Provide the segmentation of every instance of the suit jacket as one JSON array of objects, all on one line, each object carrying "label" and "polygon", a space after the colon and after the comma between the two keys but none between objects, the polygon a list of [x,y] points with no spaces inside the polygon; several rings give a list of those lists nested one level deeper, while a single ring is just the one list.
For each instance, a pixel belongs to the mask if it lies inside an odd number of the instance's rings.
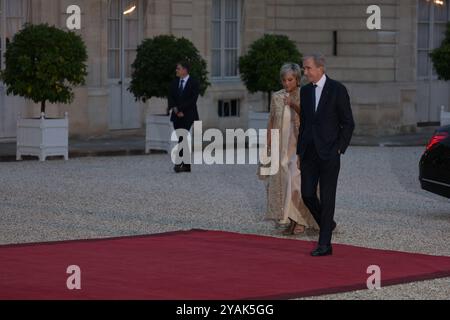
[{"label": "suit jacket", "polygon": [[179,93],[179,89],[180,79],[178,78],[173,81],[170,86],[169,91],[168,102],[168,106],[169,110],[176,108],[185,115],[183,118],[178,118],[172,110],[171,121],[174,122],[175,127],[189,129],[195,121],[199,121],[199,116],[197,108],[197,102],[199,95],[199,83],[194,77],[190,76],[181,95]]},{"label": "suit jacket", "polygon": [[315,101],[313,101],[313,90],[315,90],[312,83],[305,86],[301,89],[301,124],[298,141],[297,152],[301,159],[304,157],[306,149],[310,144],[314,144],[320,158],[324,160],[328,160],[338,155],[338,150],[344,155],[350,143],[355,126],[349,96],[346,87],[337,81],[330,79],[327,75],[327,78],[318,107],[317,111],[315,111]]}]

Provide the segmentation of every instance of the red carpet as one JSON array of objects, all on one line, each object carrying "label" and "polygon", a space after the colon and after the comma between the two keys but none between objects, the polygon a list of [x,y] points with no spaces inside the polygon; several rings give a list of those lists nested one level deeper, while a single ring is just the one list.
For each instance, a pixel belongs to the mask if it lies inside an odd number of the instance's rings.
[{"label": "red carpet", "polygon": [[[382,286],[450,276],[450,257],[442,257],[377,250],[341,245],[334,245],[335,256],[322,258],[313,258],[308,255],[315,243],[293,240],[220,232],[194,230],[187,232],[179,232],[148,236],[10,246],[0,246],[0,299],[124,299],[217,300],[240,299],[283,299],[367,289],[366,282],[369,276],[366,272],[369,265],[378,265],[381,269]],[[66,271],[69,265],[78,265],[81,269],[81,291],[69,291],[66,286],[68,275]]]}]

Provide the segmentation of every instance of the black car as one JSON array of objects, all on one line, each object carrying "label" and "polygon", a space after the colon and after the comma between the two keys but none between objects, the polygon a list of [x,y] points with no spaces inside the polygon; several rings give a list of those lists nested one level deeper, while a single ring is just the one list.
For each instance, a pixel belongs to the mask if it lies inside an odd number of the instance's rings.
[{"label": "black car", "polygon": [[426,150],[421,159],[420,164],[420,177],[419,177],[422,189],[426,190],[433,193],[450,198],[450,125],[437,129],[427,146]]}]

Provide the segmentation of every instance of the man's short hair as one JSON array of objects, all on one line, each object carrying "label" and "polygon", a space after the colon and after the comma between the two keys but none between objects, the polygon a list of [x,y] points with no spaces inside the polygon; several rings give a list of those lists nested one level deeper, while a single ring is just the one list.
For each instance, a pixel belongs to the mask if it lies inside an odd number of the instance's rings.
[{"label": "man's short hair", "polygon": [[191,67],[190,63],[188,61],[184,60],[180,61],[176,64],[179,65],[185,69],[189,72]]},{"label": "man's short hair", "polygon": [[314,54],[310,54],[303,57],[303,63],[305,60],[312,59],[313,59],[314,63],[315,63],[316,67],[323,67],[324,70],[326,70],[326,61],[325,56],[321,53],[312,53]]}]

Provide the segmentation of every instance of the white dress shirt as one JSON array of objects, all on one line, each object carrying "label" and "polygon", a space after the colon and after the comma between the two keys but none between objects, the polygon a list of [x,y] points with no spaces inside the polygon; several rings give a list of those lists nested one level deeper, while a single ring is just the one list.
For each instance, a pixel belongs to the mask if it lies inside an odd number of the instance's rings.
[{"label": "white dress shirt", "polygon": [[316,101],[315,109],[317,112],[317,108],[318,108],[322,93],[324,87],[327,79],[325,73],[320,80],[316,83],[313,83],[313,85],[317,85],[317,87],[315,87],[315,91]]},{"label": "white dress shirt", "polygon": [[188,74],[185,78],[180,79],[180,83],[182,79],[183,81],[183,90],[184,90],[188,81],[190,77]]}]

